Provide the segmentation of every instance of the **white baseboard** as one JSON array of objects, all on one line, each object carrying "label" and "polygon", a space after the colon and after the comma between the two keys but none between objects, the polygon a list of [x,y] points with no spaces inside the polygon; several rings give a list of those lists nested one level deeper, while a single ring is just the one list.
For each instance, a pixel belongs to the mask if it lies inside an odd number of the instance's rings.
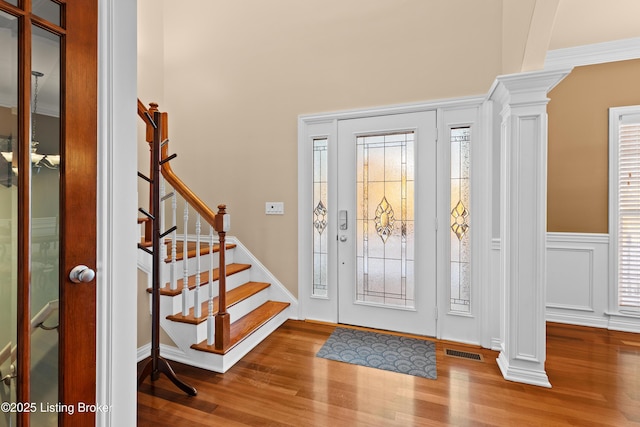
[{"label": "white baseboard", "polygon": [[608,329],[613,330],[627,332],[640,333],[640,316],[636,315],[627,315],[616,313],[608,313],[609,318],[608,325]]},{"label": "white baseboard", "polygon": [[504,352],[502,351],[497,359],[497,363],[505,380],[548,388],[552,388],[547,376],[544,370],[528,369],[521,366],[515,366],[510,363],[508,358]]},{"label": "white baseboard", "polygon": [[147,343],[137,349],[137,363],[138,363],[145,359],[145,358],[150,356],[151,348],[151,343]]},{"label": "white baseboard", "polygon": [[546,317],[546,321],[550,322],[568,324],[580,326],[584,326],[598,328],[608,328],[608,319],[604,318],[596,318],[592,316],[582,316],[578,313],[564,313],[550,312],[547,309]]}]

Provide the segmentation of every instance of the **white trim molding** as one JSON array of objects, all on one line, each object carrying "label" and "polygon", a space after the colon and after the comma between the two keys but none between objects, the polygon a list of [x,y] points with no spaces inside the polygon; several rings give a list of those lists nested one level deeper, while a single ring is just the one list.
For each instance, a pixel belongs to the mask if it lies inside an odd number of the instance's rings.
[{"label": "white trim molding", "polygon": [[[609,110],[609,236],[610,240],[609,251],[609,299],[608,310],[609,328],[618,330],[640,332],[640,310],[636,307],[626,307],[619,305],[619,284],[620,231],[619,227],[620,213],[620,192],[619,184],[620,140],[620,124],[630,119],[633,124],[637,123],[640,112],[640,106],[635,105],[631,106],[612,107]],[[631,197],[627,194],[624,198]]]},{"label": "white trim molding", "polygon": [[549,70],[580,66],[635,59],[640,58],[640,38],[632,38],[607,42],[548,51],[545,61],[544,69]]},{"label": "white trim molding", "polygon": [[96,372],[96,400],[99,405],[107,405],[111,410],[96,413],[96,426],[136,425],[136,338],[137,307],[136,288],[136,263],[137,225],[135,209],[130,208],[137,205],[137,116],[131,113],[136,106],[137,62],[136,39],[137,11],[135,2],[121,2],[113,0],[99,0],[99,48],[98,147],[97,258],[96,333],[97,349]]},{"label": "white trim molding", "polygon": [[496,102],[501,119],[500,211],[501,249],[500,284],[504,299],[501,316],[502,347],[497,362],[505,379],[545,387],[552,387],[545,372],[546,349],[545,310],[546,284],[546,229],[547,119],[546,106],[548,102],[547,93],[571,71],[563,69],[558,71],[543,71],[498,77],[488,98]]},{"label": "white trim molding", "polygon": [[[327,297],[311,296],[312,260],[308,253],[312,245],[312,231],[307,213],[312,207],[312,143],[314,139],[327,138],[329,147],[329,175],[333,175],[337,159],[336,148],[338,133],[338,122],[342,120],[376,117],[432,111],[437,111],[439,141],[444,141],[447,119],[451,120],[460,125],[474,126],[472,203],[475,207],[473,247],[474,258],[473,279],[473,316],[450,315],[445,308],[438,317],[437,336],[473,344],[491,345],[491,337],[483,331],[484,325],[492,317],[488,301],[491,293],[485,289],[490,281],[490,272],[487,267],[491,254],[491,203],[485,203],[492,198],[491,185],[491,134],[492,103],[484,96],[476,96],[369,108],[365,109],[340,111],[299,116],[298,121],[298,290],[300,318],[332,322],[338,322],[337,290],[330,286]],[[329,283],[337,283],[337,260],[335,256],[335,240],[330,239],[328,270]],[[445,285],[445,277],[440,274],[448,269],[443,269],[441,261],[438,265],[438,295],[446,297],[439,299],[438,304],[446,308],[449,293]],[[442,208],[439,217],[439,228],[446,231],[438,234],[448,237],[449,202],[439,202]],[[328,205],[336,204],[337,183],[329,181]],[[330,235],[337,234],[336,222],[328,222],[326,232]],[[438,192],[450,181],[442,182],[442,177],[438,176]],[[443,249],[443,239],[439,239],[439,248],[446,253],[448,249]],[[441,147],[447,147],[438,141],[438,152],[443,153]],[[447,328],[444,318],[449,322]]]}]

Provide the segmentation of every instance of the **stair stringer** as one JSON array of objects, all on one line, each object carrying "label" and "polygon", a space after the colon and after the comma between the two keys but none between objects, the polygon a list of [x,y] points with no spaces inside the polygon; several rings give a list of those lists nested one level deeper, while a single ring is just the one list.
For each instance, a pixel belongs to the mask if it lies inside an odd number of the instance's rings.
[{"label": "stair stringer", "polygon": [[252,281],[270,283],[271,285],[268,289],[270,300],[285,302],[290,303],[290,306],[284,311],[288,312],[289,319],[298,319],[298,301],[293,295],[255,256],[234,236],[227,236],[227,243],[232,243],[236,245],[234,259],[236,263],[245,264],[251,264],[250,275]]}]

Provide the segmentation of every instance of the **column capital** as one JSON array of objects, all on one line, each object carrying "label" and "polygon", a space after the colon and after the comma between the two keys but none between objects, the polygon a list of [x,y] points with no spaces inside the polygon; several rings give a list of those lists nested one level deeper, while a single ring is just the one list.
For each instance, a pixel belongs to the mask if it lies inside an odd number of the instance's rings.
[{"label": "column capital", "polygon": [[548,101],[547,94],[551,90],[571,72],[571,68],[546,71],[538,71],[498,76],[489,92],[488,99],[492,100],[502,105],[502,109],[508,107],[527,106],[536,104],[545,105]]}]

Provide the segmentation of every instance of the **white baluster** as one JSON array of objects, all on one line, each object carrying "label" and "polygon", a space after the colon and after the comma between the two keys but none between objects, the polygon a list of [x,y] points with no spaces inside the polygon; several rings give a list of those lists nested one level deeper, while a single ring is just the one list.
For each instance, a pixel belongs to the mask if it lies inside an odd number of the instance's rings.
[{"label": "white baluster", "polygon": [[200,296],[201,268],[200,246],[201,240],[200,236],[201,234],[201,218],[199,213],[197,213],[196,220],[196,276],[195,278],[196,282],[196,286],[194,296],[194,317],[198,318],[202,315]]},{"label": "white baluster", "polygon": [[209,295],[208,306],[207,329],[207,345],[214,345],[214,318],[213,313],[214,309],[213,298],[213,287],[214,253],[213,249],[214,247],[214,237],[213,226],[211,225],[209,226],[210,230],[209,241],[210,246],[209,257],[210,264],[209,277]]},{"label": "white baluster", "polygon": [[[165,196],[166,192],[165,185],[165,181],[159,173],[160,185],[160,212],[155,213],[153,214],[160,215],[160,229],[163,233],[165,229]],[[160,240],[160,257],[162,263],[167,258],[166,242],[166,236]]]},{"label": "white baluster", "polygon": [[187,242],[188,234],[188,227],[189,205],[185,199],[184,218],[184,230],[183,253],[183,277],[182,300],[182,315],[187,316],[189,312],[188,300],[188,274],[189,276],[188,267],[188,240]]},{"label": "white baluster", "polygon": [[[170,280],[170,287],[173,291],[177,289],[176,265],[177,251],[177,229],[173,229],[171,241],[172,241],[171,252]],[[172,201],[172,226],[175,227],[177,226],[177,195],[174,190]]]}]

